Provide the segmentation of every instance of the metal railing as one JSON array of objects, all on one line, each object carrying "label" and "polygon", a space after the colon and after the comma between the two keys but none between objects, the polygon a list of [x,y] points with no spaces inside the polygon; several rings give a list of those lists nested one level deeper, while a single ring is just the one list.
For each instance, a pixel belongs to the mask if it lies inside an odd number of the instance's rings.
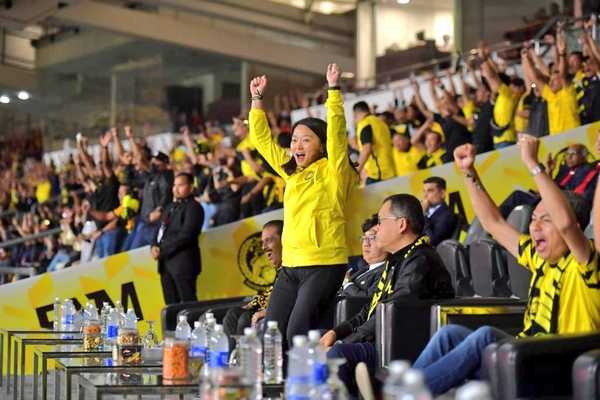
[{"label": "metal railing", "polygon": [[55,229],[50,229],[46,231],[37,233],[26,237],[18,238],[5,241],[0,243],[0,249],[10,247],[21,244],[26,242],[35,240],[59,234],[63,231],[61,228],[53,228]]}]

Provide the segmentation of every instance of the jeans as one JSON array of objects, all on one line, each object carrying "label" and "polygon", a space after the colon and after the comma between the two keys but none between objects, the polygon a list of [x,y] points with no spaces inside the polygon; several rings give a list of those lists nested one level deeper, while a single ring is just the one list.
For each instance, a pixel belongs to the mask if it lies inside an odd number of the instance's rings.
[{"label": "jeans", "polygon": [[122,252],[126,252],[132,249],[133,240],[135,236],[135,230],[131,231],[132,232],[127,233],[124,240],[120,251]]},{"label": "jeans", "polygon": [[130,250],[149,245],[151,245],[155,238],[159,228],[161,224],[157,223],[151,223],[144,221],[140,218],[137,223],[133,232],[133,237],[132,242],[130,246]]},{"label": "jeans", "polygon": [[66,264],[70,261],[70,257],[66,250],[59,250],[54,256],[51,261],[47,268],[47,272],[53,272],[63,268],[65,264]]},{"label": "jeans", "polygon": [[345,359],[346,363],[340,366],[338,372],[338,376],[345,384],[351,394],[356,395],[358,391],[354,374],[356,366],[359,362],[365,362],[371,377],[371,382],[375,382],[374,373],[377,367],[377,354],[374,343],[366,342],[364,343],[337,343],[327,352],[327,357],[331,359]]},{"label": "jeans", "polygon": [[479,379],[481,370],[483,352],[486,346],[503,339],[510,338],[510,335],[490,326],[481,327],[474,331],[458,325],[447,325],[438,331],[430,340],[426,347],[412,366],[423,371],[426,384],[435,396],[445,393],[450,389],[461,384],[467,379]]},{"label": "jeans", "polygon": [[122,236],[121,233],[123,232],[119,229],[114,229],[103,233],[96,241],[95,246],[96,250],[96,254],[98,258],[102,258],[110,256],[118,252],[118,249],[120,249],[119,240]]}]

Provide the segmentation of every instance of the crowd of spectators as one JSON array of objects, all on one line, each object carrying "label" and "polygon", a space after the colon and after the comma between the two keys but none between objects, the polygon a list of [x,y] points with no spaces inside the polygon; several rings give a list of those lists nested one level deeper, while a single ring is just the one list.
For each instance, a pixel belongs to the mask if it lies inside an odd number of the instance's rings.
[{"label": "crowd of spectators", "polygon": [[[249,136],[246,116],[236,117],[227,128],[196,116],[182,125],[171,152],[152,153],[143,135],[136,136],[130,127],[108,129],[100,138],[101,155],[98,161],[92,157],[87,138],[78,136],[76,152],[62,166],[46,165],[34,157],[16,159],[2,165],[0,188],[0,240],[23,238],[59,227],[61,232],[0,249],[0,266],[34,266],[52,271],[77,263],[150,244],[159,227],[162,211],[172,199],[173,176],[178,172],[187,172],[195,176],[195,194],[206,210],[205,228],[218,226],[282,207],[285,182],[258,153]],[[534,136],[553,135],[600,119],[600,48],[591,36],[591,24],[585,23],[579,39],[583,50],[567,53],[565,29],[559,24],[552,44],[553,60],[547,65],[530,43],[524,43],[522,51],[522,76],[508,73],[504,64],[495,62],[484,44],[479,47],[476,57],[464,63],[464,68],[454,75],[447,70],[446,77],[430,75],[419,84],[415,78],[409,81],[415,96],[408,100],[399,94],[395,106],[380,113],[364,101],[354,104],[353,113],[356,135],[350,141],[350,156],[365,185],[450,162],[454,149],[465,143],[473,143],[479,153],[514,145],[518,134],[526,132]],[[323,103],[325,91],[319,91],[308,96],[297,93],[275,97],[268,118],[272,133],[279,146],[289,150],[292,130],[291,110]],[[582,155],[566,167],[550,159],[549,166],[560,186],[579,190],[591,202],[597,171],[584,147],[571,150]],[[428,106],[421,96],[421,85],[427,85],[433,103]],[[532,201],[529,195],[516,194],[507,204]]]}]

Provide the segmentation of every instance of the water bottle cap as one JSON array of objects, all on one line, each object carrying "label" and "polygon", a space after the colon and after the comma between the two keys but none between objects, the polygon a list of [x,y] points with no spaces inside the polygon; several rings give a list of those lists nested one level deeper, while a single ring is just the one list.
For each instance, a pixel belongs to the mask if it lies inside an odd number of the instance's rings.
[{"label": "water bottle cap", "polygon": [[209,319],[214,318],[214,314],[211,312],[206,312],[205,314],[205,318],[208,320]]},{"label": "water bottle cap", "polygon": [[274,329],[274,328],[278,328],[278,322],[276,321],[268,321],[267,324],[267,328]]},{"label": "water bottle cap", "polygon": [[423,374],[421,371],[414,369],[409,369],[404,373],[403,377],[403,381],[406,386],[416,387],[420,387],[424,385],[424,379]]},{"label": "water bottle cap", "polygon": [[300,347],[305,346],[307,341],[307,337],[303,335],[297,335],[293,337],[293,347]]},{"label": "water bottle cap", "polygon": [[483,400],[492,399],[491,395],[489,385],[482,381],[471,381],[459,388],[456,393],[456,400]]},{"label": "water bottle cap", "polygon": [[178,318],[180,322],[186,321],[187,323],[187,317],[184,315],[180,315]]},{"label": "water bottle cap", "polygon": [[223,326],[218,324],[214,326],[214,332],[220,333],[218,332],[223,332]]},{"label": "water bottle cap", "polygon": [[200,321],[195,321],[194,324],[194,328],[196,328],[200,327],[201,323],[200,325]]},{"label": "water bottle cap", "polygon": [[256,330],[250,327],[246,327],[245,329],[244,327],[244,335],[247,336],[252,336],[256,335]]},{"label": "water bottle cap", "polygon": [[318,330],[312,330],[308,332],[308,338],[310,342],[319,342],[321,337],[320,331]]},{"label": "water bottle cap", "polygon": [[390,374],[400,375],[404,373],[408,370],[410,369],[410,365],[407,361],[401,360],[396,360],[391,362],[390,363],[389,368]]}]

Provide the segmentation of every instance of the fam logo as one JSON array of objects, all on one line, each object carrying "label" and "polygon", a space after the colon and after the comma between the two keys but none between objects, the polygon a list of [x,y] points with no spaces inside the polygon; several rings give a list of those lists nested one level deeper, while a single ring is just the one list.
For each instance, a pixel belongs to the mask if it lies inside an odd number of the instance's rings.
[{"label": "fam logo", "polygon": [[260,291],[264,290],[273,284],[276,275],[276,271],[266,256],[262,248],[261,233],[257,232],[247,237],[241,245],[238,252],[237,258],[238,262],[238,266],[244,278],[244,284],[249,287],[255,290]]}]

